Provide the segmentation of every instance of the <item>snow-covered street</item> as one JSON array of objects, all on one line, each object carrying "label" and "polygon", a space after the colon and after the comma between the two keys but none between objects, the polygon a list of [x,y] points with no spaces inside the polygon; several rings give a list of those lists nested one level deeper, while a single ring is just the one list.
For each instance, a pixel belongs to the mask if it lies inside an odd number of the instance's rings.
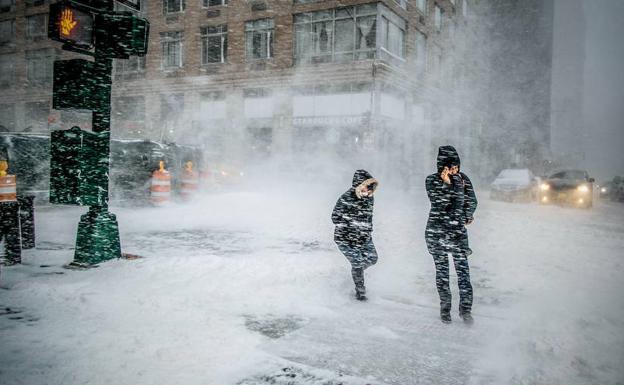
[{"label": "snow-covered street", "polygon": [[331,209],[339,191],[310,192],[305,185],[294,189],[212,194],[193,204],[160,209],[111,207],[119,221],[123,251],[145,257],[137,260],[113,260],[84,272],[61,267],[71,261],[80,208],[44,207],[37,208],[37,249],[24,252],[24,266],[3,267],[0,280],[0,385],[81,384],[243,384],[624,384],[624,253],[624,205],[597,201],[593,210],[494,202],[482,191],[474,223],[469,229],[474,254],[470,257],[472,281],[475,290],[474,325],[468,327],[457,318],[457,285],[452,269],[453,321],[449,326],[440,322],[433,262],[424,244],[424,228],[429,207],[424,191],[404,195],[381,189],[376,198],[374,238],[380,261],[366,272],[369,301],[362,303],[354,300],[349,266],[332,241]]}]

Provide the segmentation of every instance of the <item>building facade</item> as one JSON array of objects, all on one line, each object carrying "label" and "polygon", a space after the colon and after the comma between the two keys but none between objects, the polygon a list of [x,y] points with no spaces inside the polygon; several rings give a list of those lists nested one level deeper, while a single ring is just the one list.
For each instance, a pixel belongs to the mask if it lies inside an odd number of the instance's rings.
[{"label": "building facade", "polygon": [[[449,44],[468,19],[470,5],[466,0],[159,0],[144,0],[139,14],[150,21],[149,51],[146,57],[115,61],[112,108],[112,135],[124,138],[140,138],[203,145],[210,158],[221,159],[234,156],[248,160],[278,154],[305,154],[338,155],[384,149],[388,156],[413,172],[414,164],[426,162],[419,174],[430,168],[431,137],[446,108],[436,95],[446,82],[454,82],[456,64],[445,59]],[[48,131],[55,128],[69,128],[73,123],[89,129],[90,114],[73,111],[55,111],[51,109],[52,67],[53,60],[77,56],[60,50],[61,45],[46,38],[48,0],[0,0],[0,126],[9,131]]]}]

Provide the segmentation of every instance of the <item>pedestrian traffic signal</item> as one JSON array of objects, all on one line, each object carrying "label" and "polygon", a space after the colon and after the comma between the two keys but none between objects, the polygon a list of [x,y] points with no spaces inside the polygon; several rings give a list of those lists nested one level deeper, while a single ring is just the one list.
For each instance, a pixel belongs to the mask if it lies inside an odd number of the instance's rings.
[{"label": "pedestrian traffic signal", "polygon": [[92,13],[85,8],[83,8],[73,3],[65,2],[61,2],[50,5],[49,19],[48,24],[48,38],[65,43],[77,48],[86,49],[91,49],[94,44],[94,17]]},{"label": "pedestrian traffic signal", "polygon": [[96,50],[101,53],[104,57],[126,59],[130,56],[143,56],[147,53],[149,30],[149,23],[146,19],[135,17],[129,12],[117,12],[114,14],[98,14],[96,18],[96,30],[95,34]]}]

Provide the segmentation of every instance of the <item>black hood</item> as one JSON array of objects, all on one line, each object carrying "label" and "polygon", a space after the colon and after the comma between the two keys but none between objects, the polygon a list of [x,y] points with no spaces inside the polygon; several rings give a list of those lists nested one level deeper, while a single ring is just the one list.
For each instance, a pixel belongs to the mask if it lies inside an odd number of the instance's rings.
[{"label": "black hood", "polygon": [[437,164],[438,172],[442,171],[444,167],[449,167],[456,166],[460,167],[460,159],[458,154],[456,150],[453,146],[448,145],[446,146],[440,146],[438,152],[437,160]]},{"label": "black hood", "polygon": [[361,169],[356,171],[355,171],[352,182],[352,187],[356,187],[366,180],[369,179],[373,178],[371,174],[365,170]]}]

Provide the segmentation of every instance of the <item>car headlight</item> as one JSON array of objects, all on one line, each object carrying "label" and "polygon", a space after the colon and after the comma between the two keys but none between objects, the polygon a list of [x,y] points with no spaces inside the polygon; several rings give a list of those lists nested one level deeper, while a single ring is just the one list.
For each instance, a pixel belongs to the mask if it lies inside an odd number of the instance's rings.
[{"label": "car headlight", "polygon": [[602,187],[600,191],[603,193],[606,193],[607,192],[607,188],[606,187]]},{"label": "car headlight", "polygon": [[550,189],[550,185],[546,183],[542,183],[540,186],[540,190],[545,191],[549,190]]},{"label": "car headlight", "polygon": [[586,185],[581,185],[577,187],[577,191],[581,192],[582,193],[588,193],[589,191],[589,187]]}]

